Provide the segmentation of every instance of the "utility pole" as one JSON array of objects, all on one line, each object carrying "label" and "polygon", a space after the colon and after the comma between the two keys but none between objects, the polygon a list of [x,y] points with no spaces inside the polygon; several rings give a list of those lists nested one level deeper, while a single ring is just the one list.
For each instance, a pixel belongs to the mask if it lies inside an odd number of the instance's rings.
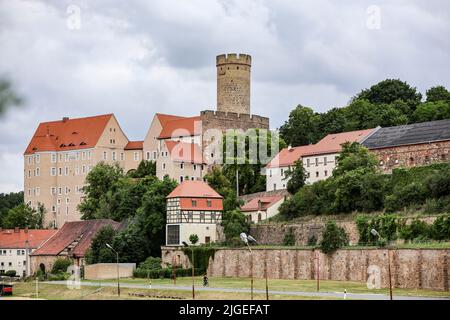
[{"label": "utility pole", "polygon": [[239,196],[239,177],[238,168],[236,165],[236,194],[238,198]]}]

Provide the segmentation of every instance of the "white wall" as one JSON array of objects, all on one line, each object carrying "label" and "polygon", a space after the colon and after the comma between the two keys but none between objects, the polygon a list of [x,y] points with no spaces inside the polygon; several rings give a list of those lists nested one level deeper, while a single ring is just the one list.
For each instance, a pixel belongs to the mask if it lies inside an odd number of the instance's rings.
[{"label": "white wall", "polygon": [[[318,181],[326,179],[332,176],[332,172],[336,165],[336,157],[340,154],[336,153],[328,154],[315,156],[303,157],[303,165],[308,176],[306,183],[311,184]],[[309,165],[307,164],[309,159]]]},{"label": "white wall", "polygon": [[[27,261],[26,248],[10,249],[0,249],[0,274],[3,270],[5,272],[9,270],[16,270],[16,275],[22,277],[26,269]],[[29,256],[28,258],[28,265],[29,263]],[[31,253],[31,248],[30,251]]]},{"label": "white wall", "polygon": [[286,189],[287,187],[287,183],[290,179],[285,178],[285,172],[290,169],[288,168],[290,167],[282,167],[278,168],[267,168],[266,171],[266,191],[270,191]]}]

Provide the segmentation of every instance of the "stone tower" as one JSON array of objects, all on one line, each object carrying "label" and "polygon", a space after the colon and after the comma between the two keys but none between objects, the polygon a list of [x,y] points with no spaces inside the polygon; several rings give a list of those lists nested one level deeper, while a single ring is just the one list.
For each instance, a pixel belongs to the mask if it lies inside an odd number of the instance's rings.
[{"label": "stone tower", "polygon": [[232,112],[242,114],[250,114],[250,86],[251,64],[251,56],[244,54],[230,54],[226,55],[224,54],[216,57],[217,75],[217,111],[228,112]]}]

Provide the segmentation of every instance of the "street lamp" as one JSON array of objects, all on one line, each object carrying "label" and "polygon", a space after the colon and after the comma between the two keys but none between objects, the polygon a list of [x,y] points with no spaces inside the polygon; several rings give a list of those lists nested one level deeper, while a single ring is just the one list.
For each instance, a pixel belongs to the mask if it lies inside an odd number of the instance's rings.
[{"label": "street lamp", "polygon": [[[388,244],[387,248],[388,258],[388,272],[389,284],[390,296],[390,300],[393,300],[392,286],[391,277],[391,273],[390,254],[390,249]],[[372,235],[377,237],[379,240],[382,239],[381,236],[377,230],[373,229],[370,230],[372,231],[370,231]]]},{"label": "street lamp", "polygon": [[[243,241],[247,246],[249,250],[250,254],[250,259],[251,263],[250,264],[251,284],[251,299],[253,300],[253,272],[253,255],[251,249],[249,245],[249,240],[254,242],[258,244],[258,243],[255,238],[254,238],[250,235],[244,234],[246,233],[241,233],[240,236],[241,241]],[[265,265],[265,271],[266,291],[266,300],[269,300],[268,285],[268,279],[267,260],[267,256],[266,254]]]},{"label": "street lamp", "polygon": [[[194,262],[194,252],[193,248],[191,248],[191,252],[192,268],[192,297],[195,301],[195,279]],[[182,243],[184,247],[189,247],[189,246],[184,240]]]},{"label": "street lamp", "polygon": [[118,287],[117,288],[118,295],[120,298],[120,282],[119,265],[119,257],[118,253],[112,246],[107,243],[106,242],[106,247],[107,247],[113,251],[116,255],[117,274],[117,283]]}]

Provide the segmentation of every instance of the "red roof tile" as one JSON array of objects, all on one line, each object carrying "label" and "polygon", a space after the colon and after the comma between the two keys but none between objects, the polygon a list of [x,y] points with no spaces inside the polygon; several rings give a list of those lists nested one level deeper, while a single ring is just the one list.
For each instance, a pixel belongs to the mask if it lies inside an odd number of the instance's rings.
[{"label": "red roof tile", "polygon": [[267,164],[266,168],[286,167],[292,165],[302,157],[314,155],[334,153],[340,152],[342,148],[341,145],[346,142],[358,142],[362,140],[375,129],[367,129],[365,130],[361,130],[334,134],[330,134],[325,137],[316,144],[283,149]]},{"label": "red roof tile", "polygon": [[[221,198],[204,198],[189,197],[185,198],[180,198],[180,210],[205,211],[222,211],[223,209],[223,202]],[[208,206],[208,202],[206,201],[210,201],[210,206]],[[195,206],[193,202],[193,201],[195,201]]]},{"label": "red roof tile", "polygon": [[[3,249],[31,248],[37,248],[57,232],[57,230],[49,229],[51,230],[44,230],[30,229],[26,231],[25,229],[13,230],[15,229],[2,229],[0,232],[0,248]],[[26,243],[28,239],[28,244]]]},{"label": "red roof tile", "polygon": [[172,160],[174,161],[190,163],[199,164],[204,164],[203,158],[202,151],[199,145],[194,143],[190,143],[180,142],[170,140],[166,140],[165,143]]},{"label": "red roof tile", "polygon": [[286,167],[294,164],[298,160],[306,153],[312,150],[316,146],[312,145],[305,145],[307,146],[302,146],[282,149],[267,165],[266,168]]},{"label": "red roof tile", "polygon": [[359,142],[363,140],[367,136],[372,133],[374,129],[367,129],[365,130],[361,130],[339,133],[334,134],[330,134],[325,137],[317,143],[315,144],[315,148],[305,153],[304,156],[309,155],[313,155],[335,153],[339,152],[343,149],[341,145],[347,142]]},{"label": "red roof tile", "polygon": [[[272,196],[268,197],[258,197],[254,198],[245,204],[241,207],[241,211],[245,212],[262,210],[266,210],[273,205],[284,198],[283,196]],[[261,208],[259,204],[259,203],[261,202]]]},{"label": "red roof tile", "polygon": [[127,145],[125,146],[125,150],[142,150],[143,148],[143,141],[129,141]]},{"label": "red roof tile", "polygon": [[167,197],[168,198],[190,197],[191,198],[222,198],[222,196],[209,186],[206,182],[200,181],[184,181],[175,188]]},{"label": "red roof tile", "polygon": [[156,113],[156,117],[158,117],[160,123],[163,128],[167,123],[168,122],[174,120],[184,119],[187,117],[178,116],[174,115],[170,115],[166,114]]},{"label": "red roof tile", "polygon": [[116,230],[121,224],[109,219],[98,219],[96,220],[77,221],[71,222],[66,222],[59,231],[45,243],[35,251],[34,251],[32,255],[48,255],[55,256],[59,254],[76,241],[79,241],[72,249],[69,254],[75,257],[83,257],[90,246],[92,240],[100,229],[105,226],[110,225]]},{"label": "red roof tile", "polygon": [[163,127],[160,134],[158,138],[161,139],[173,138],[183,136],[189,136],[200,135],[202,131],[201,124],[201,116],[196,116],[194,117],[184,118],[166,121],[164,124],[162,124]]},{"label": "red roof tile", "polygon": [[30,154],[43,151],[61,151],[82,149],[91,148],[96,145],[108,122],[113,115],[111,114],[97,116],[73,119],[65,119],[57,121],[46,122],[40,123],[31,140],[24,154]]}]

